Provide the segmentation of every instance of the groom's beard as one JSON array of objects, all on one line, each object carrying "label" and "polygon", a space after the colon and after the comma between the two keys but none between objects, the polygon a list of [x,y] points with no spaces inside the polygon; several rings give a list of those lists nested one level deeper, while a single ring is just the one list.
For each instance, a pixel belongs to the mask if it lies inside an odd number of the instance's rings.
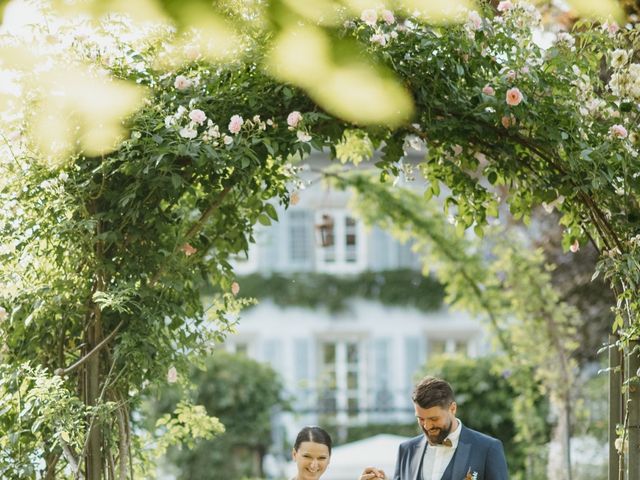
[{"label": "groom's beard", "polygon": [[423,431],[427,437],[430,444],[435,445],[442,444],[449,434],[451,432],[452,422],[450,419],[448,423],[444,428],[434,428],[430,430],[427,430],[423,427],[421,427]]}]

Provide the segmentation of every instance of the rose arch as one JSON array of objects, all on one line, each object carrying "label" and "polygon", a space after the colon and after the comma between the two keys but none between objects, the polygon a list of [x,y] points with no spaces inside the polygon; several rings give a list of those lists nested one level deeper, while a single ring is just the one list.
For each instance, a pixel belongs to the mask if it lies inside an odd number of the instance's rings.
[{"label": "rose arch", "polygon": [[[255,224],[278,220],[273,201],[288,204],[296,187],[296,161],[316,148],[353,161],[377,148],[382,156],[376,165],[383,180],[408,172],[402,161],[407,144],[425,144],[427,153],[416,167],[426,180],[426,198],[437,197],[454,217],[459,235],[470,229],[481,237],[503,208],[525,221],[541,203],[558,209],[566,250],[576,251],[589,241],[601,254],[596,273],[609,281],[617,299],[611,346],[613,393],[626,386],[624,409],[617,395],[612,400],[612,421],[622,427],[617,434],[628,447],[619,449],[630,478],[637,478],[639,455],[625,454],[639,448],[637,370],[639,252],[638,103],[640,88],[636,30],[620,31],[615,25],[578,23],[572,33],[561,33],[544,49],[533,40],[540,13],[528,5],[501,1],[501,11],[465,12],[456,24],[440,26],[384,10],[371,10],[336,27],[336,35],[361,63],[344,65],[336,52],[328,81],[347,88],[369,64],[377,65],[380,90],[392,89],[398,104],[372,105],[369,118],[324,101],[321,87],[300,82],[281,82],[278,63],[265,62],[264,39],[248,37],[242,42],[243,56],[217,65],[194,55],[192,61],[168,70],[159,66],[175,53],[164,41],[173,34],[152,30],[128,42],[124,20],[93,37],[69,28],[54,33],[71,35],[71,42],[48,45],[72,67],[81,62],[146,87],[145,103],[127,120],[128,137],[111,152],[66,151],[63,157],[24,136],[7,137],[1,178],[0,323],[2,346],[0,472],[15,479],[40,468],[47,479],[62,471],[91,479],[129,477],[131,466],[144,476],[144,466],[130,460],[144,455],[130,418],[144,391],[187,367],[193,354],[204,353],[232,327],[233,315],[242,307],[229,258],[248,249]],[[164,433],[177,441],[211,435],[221,427],[194,405],[183,404],[177,416],[163,422]],[[204,280],[221,287],[214,304],[204,311],[198,291]],[[27,114],[13,118],[18,131],[23,122],[35,122],[42,96],[25,99]],[[617,468],[619,457],[612,445],[610,460]],[[370,190],[383,199],[388,189]],[[357,188],[359,180],[338,179]],[[386,83],[389,74],[400,81]]]}]

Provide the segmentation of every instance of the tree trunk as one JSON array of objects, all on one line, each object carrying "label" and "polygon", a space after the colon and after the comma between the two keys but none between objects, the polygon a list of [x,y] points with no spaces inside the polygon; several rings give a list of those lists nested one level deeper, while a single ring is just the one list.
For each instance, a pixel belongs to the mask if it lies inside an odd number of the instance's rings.
[{"label": "tree trunk", "polygon": [[551,408],[558,420],[552,434],[547,467],[547,478],[557,480],[570,480],[570,469],[567,469],[567,459],[570,457],[567,451],[568,446],[567,437],[569,434],[569,424],[566,413],[566,407],[563,401],[555,401],[551,400]]},{"label": "tree trunk", "polygon": [[[87,480],[101,480],[103,467],[102,432],[100,419],[94,414],[89,419],[89,427],[87,449],[85,457],[86,473]],[[100,401],[100,359],[101,355],[98,353],[91,356],[87,361],[85,372],[86,392],[85,405],[89,407],[96,407]],[[94,312],[93,321],[88,327],[87,332],[87,350],[90,351],[101,342],[101,321],[99,308],[95,308]]]}]

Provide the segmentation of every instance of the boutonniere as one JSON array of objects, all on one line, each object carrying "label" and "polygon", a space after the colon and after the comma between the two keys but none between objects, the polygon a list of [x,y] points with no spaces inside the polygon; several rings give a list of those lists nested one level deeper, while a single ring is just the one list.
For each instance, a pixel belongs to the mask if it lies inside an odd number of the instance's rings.
[{"label": "boutonniere", "polygon": [[469,469],[466,475],[464,480],[477,480],[478,478],[478,472],[474,471],[475,472],[471,472],[471,469]]}]

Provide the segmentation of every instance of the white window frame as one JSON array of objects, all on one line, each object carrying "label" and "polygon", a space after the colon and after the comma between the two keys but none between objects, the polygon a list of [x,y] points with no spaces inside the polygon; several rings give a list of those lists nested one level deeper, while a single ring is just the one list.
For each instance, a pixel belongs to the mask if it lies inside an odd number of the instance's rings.
[{"label": "white window frame", "polygon": [[[326,337],[317,339],[317,358],[318,372],[321,376],[325,365],[324,358],[324,344],[335,344],[335,369],[336,383],[335,387],[336,409],[336,421],[339,425],[358,424],[366,420],[368,407],[367,386],[368,382],[367,371],[367,342],[359,335],[348,335],[340,338]],[[348,410],[349,402],[347,348],[349,344],[356,344],[358,356],[356,365],[358,382],[356,393],[358,407],[356,414],[350,415]],[[323,386],[317,385],[319,395]]]},{"label": "white window frame", "polygon": [[[367,262],[367,245],[366,232],[362,222],[346,209],[325,209],[316,211],[315,218],[316,227],[323,223],[323,215],[329,215],[333,219],[334,237],[334,243],[332,247],[334,250],[334,261],[330,262],[326,261],[326,256],[328,247],[323,247],[320,241],[316,241],[316,249],[315,253],[316,265],[316,270],[320,272],[338,274],[358,273],[365,270]],[[347,260],[347,250],[346,239],[347,231],[346,222],[349,217],[353,218],[355,222],[356,248],[355,247],[356,260],[351,262]]]}]

